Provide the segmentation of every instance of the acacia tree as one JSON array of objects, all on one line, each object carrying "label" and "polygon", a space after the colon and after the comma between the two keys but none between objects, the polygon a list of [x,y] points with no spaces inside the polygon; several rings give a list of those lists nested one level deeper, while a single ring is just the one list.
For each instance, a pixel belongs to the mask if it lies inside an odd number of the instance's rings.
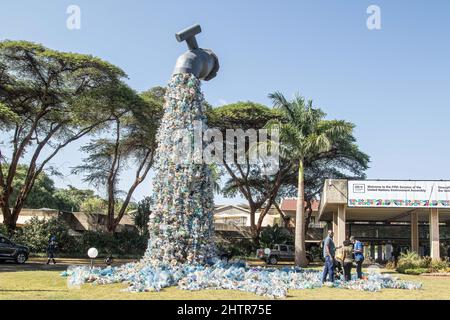
[{"label": "acacia tree", "polygon": [[[156,150],[156,133],[162,113],[162,97],[158,95],[159,90],[151,90],[140,96],[122,83],[119,95],[110,96],[108,103],[109,109],[112,119],[105,128],[108,135],[97,139],[93,139],[90,143],[82,147],[80,150],[88,154],[83,163],[72,170],[73,174],[84,173],[83,180],[91,184],[100,190],[105,189],[107,200],[107,228],[108,232],[114,232],[126,212],[135,189],[144,181],[153,163],[154,154]],[[126,169],[130,169],[133,165],[135,169],[133,182],[126,191],[120,190],[118,186],[121,175]],[[124,198],[120,199],[123,194]]]},{"label": "acacia tree", "polygon": [[[307,265],[305,246],[305,217],[304,213],[305,207],[305,186],[309,185],[307,190],[309,195],[306,199],[311,200],[313,196],[317,194],[320,189],[319,183],[323,183],[323,177],[340,177],[350,174],[363,172],[368,166],[369,157],[358,149],[353,136],[354,124],[340,120],[324,120],[326,114],[318,108],[314,108],[311,100],[307,101],[302,97],[296,95],[290,102],[278,91],[268,96],[273,100],[274,106],[283,113],[283,120],[272,120],[268,122],[267,128],[276,125],[280,131],[280,153],[283,158],[292,162],[297,168],[297,196],[295,238],[295,264],[302,267]],[[305,177],[307,178],[309,183],[305,183]]]},{"label": "acacia tree", "polygon": [[[231,162],[224,157],[222,165],[228,175],[228,179],[225,184],[222,193],[229,198],[239,193],[247,200],[249,206],[250,216],[250,227],[254,244],[258,246],[263,221],[269,210],[279,195],[285,181],[291,178],[290,171],[290,163],[281,163],[278,172],[272,175],[266,175],[262,174],[264,169],[261,164],[251,164],[248,157],[245,158],[245,163],[239,163],[237,155],[236,140],[233,144],[235,154]],[[249,102],[239,102],[233,104],[222,106],[208,111],[208,126],[220,129],[225,136],[226,129],[241,129],[245,131],[251,129],[262,129],[268,121],[280,117],[280,113],[270,109],[260,104]],[[246,141],[245,146],[245,152],[249,153],[249,145]],[[256,217],[259,212],[258,220]]]},{"label": "acacia tree", "polygon": [[[32,188],[36,179],[54,157],[69,144],[91,132],[110,119],[110,115],[102,111],[106,93],[110,93],[109,87],[116,85],[125,74],[122,70],[109,63],[88,55],[60,52],[49,49],[41,45],[23,41],[2,41],[0,45],[0,127],[6,147],[2,145],[0,151],[0,204],[4,221],[10,231],[15,229],[17,219]],[[15,192],[14,179],[17,173],[19,162],[25,163],[28,168],[25,179],[11,208],[10,197]]]}]

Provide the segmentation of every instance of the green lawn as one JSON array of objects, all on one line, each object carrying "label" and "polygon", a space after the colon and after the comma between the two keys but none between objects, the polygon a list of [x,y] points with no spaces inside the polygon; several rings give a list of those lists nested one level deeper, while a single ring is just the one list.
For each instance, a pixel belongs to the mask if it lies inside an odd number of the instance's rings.
[{"label": "green lawn", "polygon": [[[136,293],[122,292],[121,289],[126,288],[125,284],[102,285],[102,286],[87,284],[78,289],[71,289],[67,287],[66,279],[60,276],[60,271],[45,271],[40,270],[36,271],[0,272],[0,299],[111,299],[115,300],[120,299],[218,299],[263,299],[263,297],[248,293],[226,290],[205,290],[194,292],[180,290],[174,287],[164,289],[160,292]],[[450,299],[450,277],[430,277],[401,275],[401,279],[423,282],[423,289],[413,291],[403,290],[385,289],[381,292],[374,293],[340,289],[326,288],[290,291],[287,299],[403,299]]]}]

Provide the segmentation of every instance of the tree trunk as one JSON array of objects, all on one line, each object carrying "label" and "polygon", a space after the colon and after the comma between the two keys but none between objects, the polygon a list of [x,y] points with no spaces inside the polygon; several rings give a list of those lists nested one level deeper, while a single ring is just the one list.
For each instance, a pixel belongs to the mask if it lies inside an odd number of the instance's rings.
[{"label": "tree trunk", "polygon": [[113,202],[112,205],[108,205],[107,220],[107,231],[110,233],[114,233],[116,229],[117,225],[115,222],[114,215],[115,207]]},{"label": "tree trunk", "polygon": [[255,246],[258,247],[259,247],[260,241],[260,232],[262,231],[255,226],[254,230],[252,227],[252,240]]},{"label": "tree trunk", "polygon": [[115,233],[116,229],[118,225],[116,223],[108,221],[110,220],[108,218],[107,227],[107,231],[110,233]]},{"label": "tree trunk", "polygon": [[258,246],[259,244],[259,233],[257,229],[256,220],[255,218],[256,212],[257,209],[253,207],[255,206],[250,205],[250,228],[251,232],[252,240],[255,246]]},{"label": "tree trunk", "polygon": [[295,264],[300,267],[306,267],[308,263],[306,258],[305,243],[305,234],[304,229],[305,225],[304,208],[304,174],[303,161],[301,160],[299,161],[298,182],[298,192],[296,208],[296,215],[295,238]]},{"label": "tree trunk", "polygon": [[289,229],[289,223],[290,219],[283,213],[277,202],[275,202],[273,203],[277,210],[280,215],[281,220],[282,218],[284,228]]},{"label": "tree trunk", "polygon": [[8,236],[10,236],[10,238],[16,229],[16,220],[18,219],[14,219],[11,210],[7,204],[6,206],[2,206],[3,222],[3,223],[7,228],[8,232]]}]

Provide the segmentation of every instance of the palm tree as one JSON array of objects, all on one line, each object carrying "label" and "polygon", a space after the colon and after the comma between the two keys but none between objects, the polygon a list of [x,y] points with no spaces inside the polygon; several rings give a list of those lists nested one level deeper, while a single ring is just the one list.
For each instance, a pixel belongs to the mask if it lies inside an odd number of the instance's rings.
[{"label": "palm tree", "polygon": [[312,99],[307,101],[302,97],[297,95],[289,102],[280,92],[276,92],[268,95],[273,102],[274,107],[280,109],[284,116],[284,120],[278,120],[270,121],[266,126],[272,128],[278,125],[280,136],[280,144],[279,148],[281,157],[292,161],[295,166],[298,166],[298,178],[295,232],[295,261],[296,265],[303,267],[307,265],[305,246],[305,216],[304,212],[305,190],[305,168],[325,156],[332,158],[333,145],[338,141],[353,139],[352,134],[353,128],[353,124],[343,121],[334,120],[330,121],[323,119],[326,115],[321,109],[313,107]]}]

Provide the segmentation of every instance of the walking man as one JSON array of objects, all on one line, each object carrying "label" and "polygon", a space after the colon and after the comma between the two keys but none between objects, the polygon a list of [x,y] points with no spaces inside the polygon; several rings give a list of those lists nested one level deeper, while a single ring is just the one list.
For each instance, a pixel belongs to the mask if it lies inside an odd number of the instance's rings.
[{"label": "walking man", "polygon": [[47,248],[48,259],[46,264],[50,264],[50,260],[52,260],[53,264],[56,264],[55,257],[58,245],[57,246],[56,238],[55,236],[51,236]]},{"label": "walking man", "polygon": [[325,264],[324,266],[322,279],[322,283],[325,283],[327,281],[327,277],[329,274],[329,280],[330,282],[334,282],[334,270],[335,250],[335,245],[333,241],[333,238],[334,234],[332,230],[328,230],[328,236],[324,239],[323,244],[323,256],[325,260]]}]

